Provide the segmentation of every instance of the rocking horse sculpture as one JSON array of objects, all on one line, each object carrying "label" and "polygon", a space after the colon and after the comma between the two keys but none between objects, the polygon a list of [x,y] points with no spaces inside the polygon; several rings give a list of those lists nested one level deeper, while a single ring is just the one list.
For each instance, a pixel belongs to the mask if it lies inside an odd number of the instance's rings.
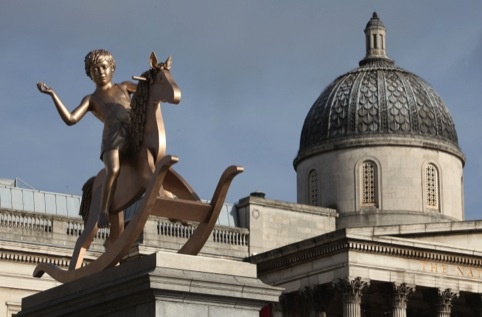
[{"label": "rocking horse sculpture", "polygon": [[[215,225],[231,182],[235,176],[243,171],[242,167],[230,166],[223,173],[209,203],[202,202],[188,183],[172,169],[172,165],[178,162],[178,158],[165,154],[165,131],[159,102],[178,104],[180,100],[180,90],[171,75],[170,70],[172,62],[170,57],[163,63],[159,63],[153,52],[150,58],[150,69],[138,77],[132,77],[140,81],[131,101],[130,124],[132,152],[120,161],[120,169],[109,208],[110,235],[106,243],[106,252],[89,264],[83,266],[84,256],[99,228],[100,209],[103,191],[102,185],[106,176],[106,170],[102,170],[84,186],[84,193],[82,202],[85,227],[76,244],[68,270],[64,270],[54,265],[46,263],[38,264],[33,275],[40,278],[45,272],[58,281],[64,283],[96,273],[118,264],[127,253],[142,231],[147,220],[150,215],[165,217],[173,220],[198,222],[199,224],[191,236],[178,252],[183,254],[194,255],[198,254],[210,235]],[[139,199],[141,199],[136,212],[130,222],[125,227],[124,222],[123,210]],[[39,83],[39,90],[45,89],[46,85]]]}]

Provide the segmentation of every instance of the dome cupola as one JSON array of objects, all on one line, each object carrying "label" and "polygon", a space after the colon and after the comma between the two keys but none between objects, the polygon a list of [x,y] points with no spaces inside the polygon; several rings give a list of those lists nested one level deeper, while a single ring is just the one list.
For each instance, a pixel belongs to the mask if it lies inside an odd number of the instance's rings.
[{"label": "dome cupola", "polygon": [[383,24],[379,18],[376,12],[374,12],[372,17],[369,22],[368,22],[364,31],[366,40],[366,57],[360,62],[360,66],[371,60],[376,59],[385,59],[388,61],[390,61],[386,54],[385,45],[386,32]]},{"label": "dome cupola", "polygon": [[327,86],[310,109],[303,124],[298,154],[294,161],[297,177],[297,187],[298,203],[314,205],[338,209],[339,216],[336,226],[341,227],[463,220],[463,186],[462,177],[465,158],[459,147],[457,135],[453,119],[441,98],[429,84],[418,76],[395,65],[394,61],[386,55],[386,28],[375,12],[365,29],[366,55],[359,63],[359,67],[340,76]]},{"label": "dome cupola", "polygon": [[294,162],[295,168],[298,162],[306,157],[330,148],[334,145],[343,146],[371,143],[376,144],[381,138],[383,142],[392,141],[397,144],[404,143],[412,144],[417,143],[450,151],[465,160],[459,148],[456,130],[452,118],[443,101],[430,85],[420,77],[397,66],[387,56],[385,47],[386,31],[384,25],[375,12],[365,28],[366,48],[366,57],[359,62],[359,67],[338,77],[325,89],[314,103],[305,119],[302,130],[298,155]]}]

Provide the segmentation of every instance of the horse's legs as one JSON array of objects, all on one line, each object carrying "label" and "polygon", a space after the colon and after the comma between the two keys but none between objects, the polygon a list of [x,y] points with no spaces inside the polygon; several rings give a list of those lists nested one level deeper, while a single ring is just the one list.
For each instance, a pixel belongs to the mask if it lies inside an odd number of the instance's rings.
[{"label": "horse's legs", "polygon": [[80,236],[77,240],[71,260],[69,266],[69,270],[74,270],[80,268],[82,264],[86,250],[88,249],[92,241],[98,230],[97,223],[97,214],[90,213],[87,223],[84,226],[84,230]]},{"label": "horse's legs", "polygon": [[122,233],[124,230],[124,213],[125,212],[121,211],[119,212],[114,214],[110,214],[109,216],[110,226],[110,231],[109,236],[104,245],[107,251],[109,249],[111,245],[115,242]]},{"label": "horse's legs", "polygon": [[84,229],[82,233],[77,240],[71,260],[69,266],[69,270],[74,270],[81,267],[83,262],[85,252],[89,247],[98,230],[97,222],[99,217],[99,209],[101,198],[101,192],[102,184],[104,176],[104,170],[96,176],[92,186],[92,190],[91,199],[89,207],[89,215],[87,220],[84,225]]}]

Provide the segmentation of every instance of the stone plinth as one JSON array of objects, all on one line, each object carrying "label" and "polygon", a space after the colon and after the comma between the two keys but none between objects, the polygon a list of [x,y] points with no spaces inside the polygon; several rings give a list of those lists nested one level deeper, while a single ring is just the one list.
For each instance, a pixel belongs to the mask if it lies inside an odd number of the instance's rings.
[{"label": "stone plinth", "polygon": [[160,252],[148,256],[133,260],[100,273],[52,288],[46,291],[22,299],[22,311],[17,315],[22,317],[41,316],[86,316],[125,317],[140,316],[144,317],[157,316],[177,316],[214,317],[221,316],[258,317],[260,308],[270,302],[277,302],[282,290],[265,284],[256,278],[256,266],[248,263],[212,258]]}]

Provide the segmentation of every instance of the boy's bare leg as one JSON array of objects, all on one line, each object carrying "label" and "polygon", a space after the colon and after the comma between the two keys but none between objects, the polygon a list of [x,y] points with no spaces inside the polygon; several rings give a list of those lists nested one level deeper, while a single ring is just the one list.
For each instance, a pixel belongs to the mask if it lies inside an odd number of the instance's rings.
[{"label": "boy's bare leg", "polygon": [[109,212],[113,194],[115,189],[116,181],[119,174],[120,168],[120,164],[119,151],[116,149],[113,150],[105,151],[102,157],[104,163],[106,174],[102,187],[102,194],[100,210],[99,221],[99,227],[105,227],[109,225]]}]

